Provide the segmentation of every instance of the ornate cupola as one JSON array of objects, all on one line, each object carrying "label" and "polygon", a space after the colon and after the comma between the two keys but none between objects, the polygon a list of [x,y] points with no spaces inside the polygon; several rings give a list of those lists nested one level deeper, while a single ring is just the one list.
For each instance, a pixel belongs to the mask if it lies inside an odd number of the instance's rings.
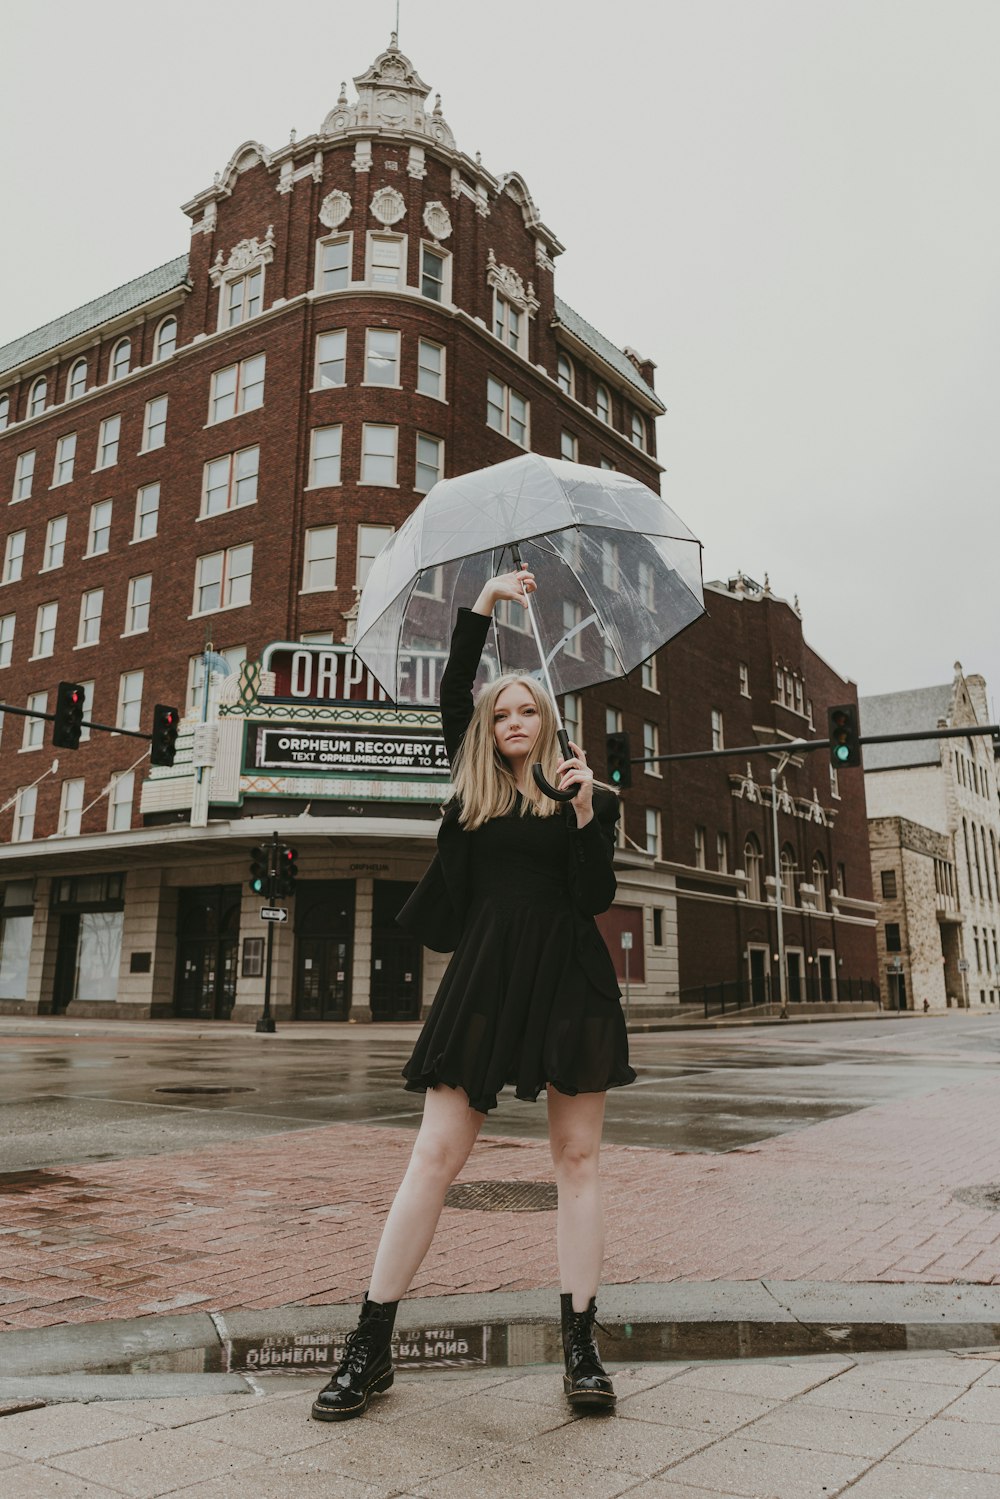
[{"label": "ornate cupola", "polygon": [[324,122],[321,134],[327,135],[350,131],[395,132],[421,135],[454,149],[454,137],[441,112],[440,95],[436,96],[435,108],[428,113],[424,105],[431,88],[421,80],[409,59],[399,49],[394,31],[389,47],[378,56],[368,70],[354,79],[358,94],[356,105],[349,105],[343,85],[337,103]]}]

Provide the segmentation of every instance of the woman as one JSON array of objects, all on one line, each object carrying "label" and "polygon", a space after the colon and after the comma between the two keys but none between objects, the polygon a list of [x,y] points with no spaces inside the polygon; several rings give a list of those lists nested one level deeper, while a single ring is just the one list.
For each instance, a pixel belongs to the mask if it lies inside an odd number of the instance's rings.
[{"label": "woman", "polygon": [[[492,578],[472,609],[459,609],[439,702],[455,794],[445,811],[435,862],[398,918],[432,946],[455,951],[404,1074],[407,1089],[425,1093],[423,1118],[409,1165],[386,1220],[357,1329],[348,1337],[344,1360],[312,1406],[315,1419],[340,1420],[363,1414],[371,1395],[393,1384],[391,1341],[396,1311],[431,1243],[448,1188],[461,1170],[501,1087],[512,1083],[519,1098],[534,1100],[546,1088],[550,1143],[558,1189],[557,1233],[566,1393],[573,1406],[610,1408],[617,1398],[592,1336],[604,1244],[598,1164],[606,1088],[634,1082],[614,965],[592,918],[612,905],[616,887],[612,863],[619,801],[611,789],[597,788],[581,748],[561,759],[552,702],[530,678],[505,675],[484,688],[473,706],[472,687],[496,603],[506,599],[526,605],[535,577],[526,569]],[[577,792],[569,804],[555,803],[536,788],[530,767],[539,760],[551,784]]]}]

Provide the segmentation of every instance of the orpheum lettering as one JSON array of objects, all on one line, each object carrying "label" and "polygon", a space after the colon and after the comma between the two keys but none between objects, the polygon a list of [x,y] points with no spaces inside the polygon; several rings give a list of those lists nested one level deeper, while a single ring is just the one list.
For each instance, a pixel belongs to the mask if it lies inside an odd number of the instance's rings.
[{"label": "orpheum lettering", "polygon": [[251,748],[252,768],[315,771],[326,770],[341,776],[388,773],[408,775],[448,775],[449,769],[443,740],[436,735],[416,732],[383,737],[377,733],[319,729],[304,731],[288,726],[281,728],[258,724]]},{"label": "orpheum lettering", "polygon": [[[275,697],[303,702],[387,702],[387,694],[361,660],[348,647],[280,646],[265,652],[265,667],[275,675]],[[403,657],[400,666],[400,694],[407,703],[437,706],[440,673],[444,663],[444,652],[428,652]]]}]

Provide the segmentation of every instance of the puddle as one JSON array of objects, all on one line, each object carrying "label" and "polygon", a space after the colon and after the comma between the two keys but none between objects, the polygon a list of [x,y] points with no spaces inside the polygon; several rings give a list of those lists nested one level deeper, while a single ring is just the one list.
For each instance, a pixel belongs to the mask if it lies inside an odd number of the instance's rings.
[{"label": "puddle", "polygon": [[0,1197],[25,1197],[37,1192],[69,1187],[79,1189],[72,1197],[62,1196],[61,1202],[99,1201],[97,1194],[109,1190],[97,1184],[81,1182],[79,1178],[72,1174],[46,1168],[30,1170],[0,1173]]}]

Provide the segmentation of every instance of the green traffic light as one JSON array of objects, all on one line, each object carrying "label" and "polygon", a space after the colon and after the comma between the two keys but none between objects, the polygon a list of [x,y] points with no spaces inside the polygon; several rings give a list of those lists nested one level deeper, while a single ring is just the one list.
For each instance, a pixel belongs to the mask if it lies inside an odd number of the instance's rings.
[{"label": "green traffic light", "polygon": [[835,751],[836,758],[842,762],[846,762],[850,757],[850,748],[845,744],[840,744],[835,747]]},{"label": "green traffic light", "polygon": [[255,894],[263,894],[264,883],[262,879],[258,878],[251,881],[251,887]]}]

